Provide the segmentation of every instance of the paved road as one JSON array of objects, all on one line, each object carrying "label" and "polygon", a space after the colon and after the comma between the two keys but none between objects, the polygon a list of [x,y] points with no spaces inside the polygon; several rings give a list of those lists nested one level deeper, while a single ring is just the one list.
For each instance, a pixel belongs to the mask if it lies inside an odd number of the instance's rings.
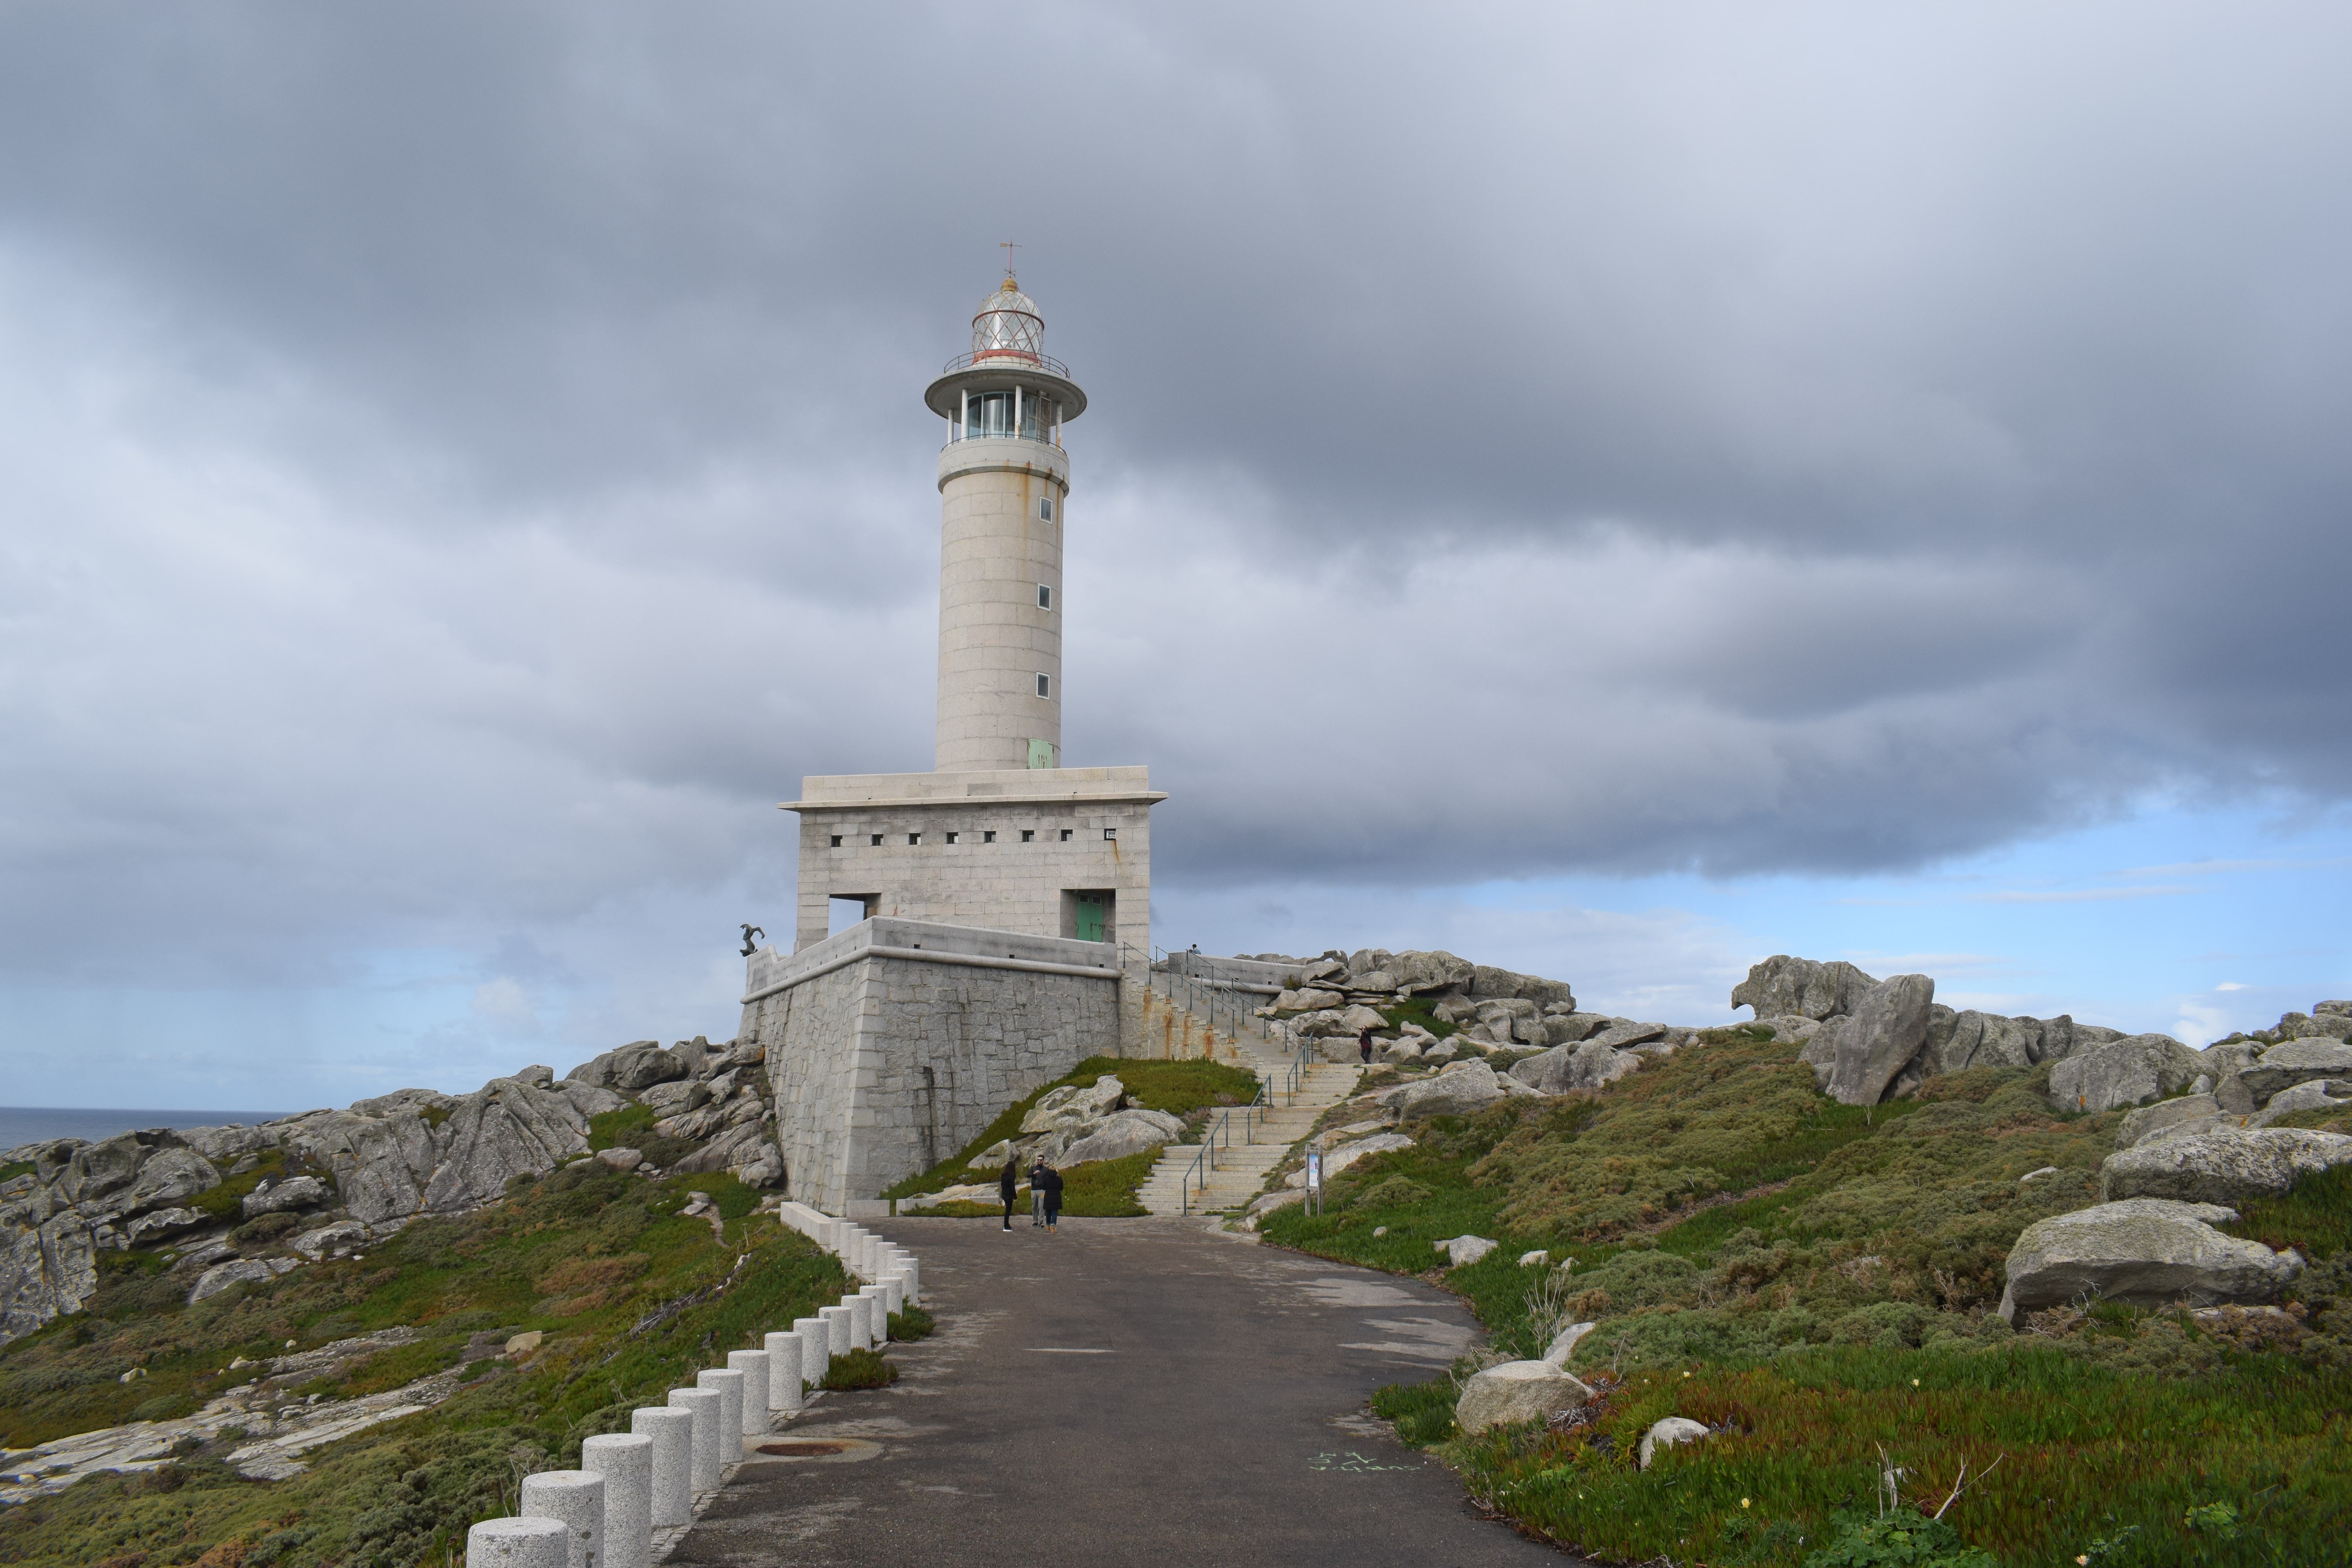
[{"label": "paved road", "polygon": [[975,1219],[871,1222],[917,1252],[940,1334],[891,1352],[903,1374],[891,1390],[826,1397],[775,1440],[846,1442],[840,1456],[748,1461],[669,1559],[674,1563],[839,1567],[939,1563],[971,1568],[1145,1564],[1318,1564],[1469,1568],[1567,1561],[1473,1513],[1454,1472],[1398,1443],[1362,1406],[1376,1386],[1428,1376],[1472,1341],[1475,1323],[1454,1298],[1417,1282],[1209,1234],[1197,1222],[1171,1219],[1068,1221],[1050,1237],[1017,1215],[1013,1234]]}]

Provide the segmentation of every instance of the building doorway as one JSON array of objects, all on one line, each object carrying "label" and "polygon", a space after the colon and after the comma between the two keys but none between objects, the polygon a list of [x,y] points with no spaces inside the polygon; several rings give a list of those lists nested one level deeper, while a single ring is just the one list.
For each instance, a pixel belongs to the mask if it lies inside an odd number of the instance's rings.
[{"label": "building doorway", "polygon": [[836,935],[872,917],[878,900],[878,895],[834,895],[829,898],[828,936]]},{"label": "building doorway", "polygon": [[1061,935],[1066,938],[1099,942],[1116,942],[1115,893],[1108,889],[1068,889],[1061,893]]}]

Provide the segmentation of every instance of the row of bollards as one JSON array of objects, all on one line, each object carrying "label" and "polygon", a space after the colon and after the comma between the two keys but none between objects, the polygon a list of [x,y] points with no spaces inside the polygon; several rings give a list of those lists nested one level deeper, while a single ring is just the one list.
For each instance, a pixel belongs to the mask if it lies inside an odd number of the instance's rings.
[{"label": "row of bollards", "polygon": [[823,1382],[832,1357],[887,1342],[887,1318],[919,1298],[919,1268],[910,1253],[862,1228],[797,1204],[784,1204],[778,1216],[839,1256],[848,1272],[868,1283],[813,1316],[795,1319],[790,1331],[765,1333],[761,1349],[730,1351],[725,1367],[698,1371],[694,1387],[669,1390],[665,1406],[635,1409],[629,1432],[592,1436],[583,1442],[580,1469],[539,1472],[523,1479],[517,1517],[481,1521],[468,1529],[467,1568],[651,1568],[654,1533],[692,1523],[695,1496],[718,1490],[730,1466],[742,1457],[742,1438],[770,1432],[773,1420],[803,1409],[806,1390]]}]

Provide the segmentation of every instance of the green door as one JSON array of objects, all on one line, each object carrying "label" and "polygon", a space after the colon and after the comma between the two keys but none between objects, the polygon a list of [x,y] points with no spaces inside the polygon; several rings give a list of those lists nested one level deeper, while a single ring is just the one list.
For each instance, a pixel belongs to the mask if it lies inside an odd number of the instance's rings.
[{"label": "green door", "polygon": [[1098,898],[1080,896],[1076,900],[1076,935],[1078,940],[1102,942],[1105,934],[1105,909],[1103,900]]}]

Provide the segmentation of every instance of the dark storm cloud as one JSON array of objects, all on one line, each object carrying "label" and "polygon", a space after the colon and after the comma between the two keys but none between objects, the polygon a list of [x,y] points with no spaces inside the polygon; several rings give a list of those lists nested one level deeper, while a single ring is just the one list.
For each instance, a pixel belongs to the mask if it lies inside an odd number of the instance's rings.
[{"label": "dark storm cloud", "polygon": [[2333,78],[2347,28],[2330,10],[2006,9],[1047,10],[415,5],[374,8],[17,6],[0,20],[0,437],[11,517],[0,598],[10,941],[23,972],[112,973],[117,961],[63,933],[105,926],[152,940],[159,973],[305,972],[354,943],[496,939],[641,890],[780,873],[784,799],[799,773],[927,764],[936,517],[921,383],[953,352],[1005,237],[1095,406],[1075,427],[1070,754],[1153,763],[1171,803],[1162,864],[1186,879],[1448,881],[1581,868],[1845,871],[1908,865],[2113,814],[2147,791],[2275,792],[2326,810],[2352,786],[2345,643],[2349,111]]}]

